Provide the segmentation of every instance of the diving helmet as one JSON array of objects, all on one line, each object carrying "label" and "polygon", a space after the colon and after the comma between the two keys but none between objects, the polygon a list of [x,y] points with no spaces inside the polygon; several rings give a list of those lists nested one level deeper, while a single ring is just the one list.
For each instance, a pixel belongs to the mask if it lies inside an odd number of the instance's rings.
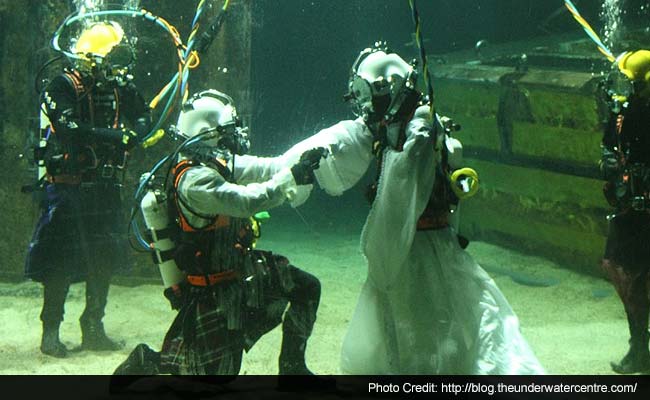
[{"label": "diving helmet", "polygon": [[189,139],[200,135],[204,138],[201,142],[209,146],[227,150],[235,154],[245,154],[250,146],[248,138],[247,128],[242,127],[241,121],[238,116],[231,97],[214,89],[209,89],[195,94],[183,104],[176,127],[176,131],[182,138]]},{"label": "diving helmet", "polygon": [[102,22],[95,23],[84,29],[78,38],[74,46],[74,52],[85,57],[100,57],[104,58],[113,48],[121,42],[124,37],[124,32],[120,25],[114,22]]},{"label": "diving helmet", "polygon": [[618,56],[615,62],[617,73],[613,79],[614,85],[613,91],[622,96],[628,97],[634,94],[643,97],[650,97],[650,50],[638,50],[625,52]]},{"label": "diving helmet", "polygon": [[82,65],[86,65],[103,70],[109,76],[113,76],[124,75],[135,59],[135,52],[122,27],[117,22],[111,21],[97,22],[88,26],[81,32],[72,48],[72,52],[78,56]]},{"label": "diving helmet", "polygon": [[408,63],[399,56],[389,50],[384,42],[377,42],[373,47],[367,48],[361,52],[353,64],[348,85],[349,91],[345,98],[354,103],[357,115],[363,118],[365,122],[371,124],[380,122],[387,124],[393,122],[400,114],[400,110],[407,105],[409,116],[422,96],[416,89],[417,73],[414,62]]},{"label": "diving helmet", "polygon": [[636,51],[626,52],[619,56],[616,61],[619,69],[628,79],[633,82],[635,92],[642,97],[650,97],[650,50],[638,50]]}]

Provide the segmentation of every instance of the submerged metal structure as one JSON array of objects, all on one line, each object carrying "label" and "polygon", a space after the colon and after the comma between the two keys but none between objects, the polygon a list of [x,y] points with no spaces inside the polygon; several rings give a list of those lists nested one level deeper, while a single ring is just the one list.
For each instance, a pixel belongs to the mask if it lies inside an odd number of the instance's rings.
[{"label": "submerged metal structure", "polygon": [[607,228],[607,214],[611,212],[602,194],[602,183],[598,167],[602,135],[601,116],[597,102],[598,85],[604,78],[602,71],[609,71],[610,64],[596,53],[588,40],[571,40],[566,38],[551,46],[536,46],[524,43],[501,46],[491,56],[471,59],[472,53],[450,55],[448,63],[436,65],[433,70],[441,112],[455,118],[464,128],[456,136],[464,143],[466,163],[478,171],[481,182],[479,194],[461,204],[461,232],[477,239],[494,242],[550,258],[570,268],[594,275],[600,275],[599,263],[603,253]]}]

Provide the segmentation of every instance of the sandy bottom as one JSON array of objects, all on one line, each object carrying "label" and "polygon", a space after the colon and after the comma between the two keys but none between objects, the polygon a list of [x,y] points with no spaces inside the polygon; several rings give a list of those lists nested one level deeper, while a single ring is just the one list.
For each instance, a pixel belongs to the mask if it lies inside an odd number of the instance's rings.
[{"label": "sandy bottom", "polygon": [[[627,349],[628,332],[623,308],[613,289],[606,281],[578,274],[544,259],[525,255],[481,242],[473,242],[467,250],[494,278],[520,318],[523,333],[548,373],[561,375],[582,374],[611,374],[609,362],[620,359]],[[42,289],[38,283],[26,282],[18,284],[0,283],[0,374],[111,374],[137,343],[145,342],[158,350],[164,335],[174,316],[162,294],[162,285],[145,285],[134,287],[112,286],[104,324],[109,335],[125,342],[125,349],[115,352],[74,351],[67,359],[58,359],[42,355],[39,350],[41,328],[39,317],[42,301]],[[320,374],[339,374],[339,357],[342,341],[360,289],[365,277],[365,264],[358,250],[358,231],[330,234],[278,230],[260,242],[259,247],[285,255],[296,265],[318,276],[322,284],[322,300],[313,334],[308,346],[307,363],[313,371]],[[276,374],[281,335],[281,329],[277,328],[260,340],[244,359],[241,374]],[[61,340],[71,349],[80,345],[80,332],[78,320],[84,305],[84,284],[75,284],[71,289],[66,306],[66,318],[61,327]]]}]

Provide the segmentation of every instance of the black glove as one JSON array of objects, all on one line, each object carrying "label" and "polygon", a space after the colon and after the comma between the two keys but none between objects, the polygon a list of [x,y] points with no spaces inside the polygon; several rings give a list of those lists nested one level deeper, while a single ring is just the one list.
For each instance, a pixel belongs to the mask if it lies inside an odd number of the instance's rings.
[{"label": "black glove", "polygon": [[600,168],[604,178],[608,180],[617,176],[619,173],[620,166],[617,158],[615,153],[608,149],[604,148],[602,154],[600,164]]},{"label": "black glove", "polygon": [[121,139],[121,143],[123,147],[125,150],[129,150],[133,148],[138,144],[138,140],[137,139],[138,135],[135,131],[125,128],[124,127],[121,131],[122,135]]},{"label": "black glove", "polygon": [[304,152],[301,156],[299,161],[295,165],[290,168],[297,185],[306,185],[311,184],[315,181],[314,170],[319,168],[320,160],[328,155],[328,150],[322,147],[318,147]]},{"label": "black glove", "polygon": [[189,286],[187,282],[182,282],[177,285],[174,285],[165,289],[163,293],[165,297],[169,300],[172,310],[179,310],[183,305],[189,291]]}]

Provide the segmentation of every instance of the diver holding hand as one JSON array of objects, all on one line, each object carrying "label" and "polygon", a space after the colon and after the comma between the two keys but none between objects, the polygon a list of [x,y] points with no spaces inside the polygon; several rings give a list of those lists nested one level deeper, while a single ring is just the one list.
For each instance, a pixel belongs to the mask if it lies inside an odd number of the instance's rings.
[{"label": "diver holding hand", "polygon": [[[517,317],[496,284],[463,248],[452,225],[451,214],[461,196],[466,196],[478,187],[465,179],[477,180],[476,172],[462,167],[462,145],[448,133],[454,129],[454,124],[438,115],[432,115],[423,95],[417,88],[417,68],[379,42],[360,53],[351,69],[348,84],[349,92],[343,97],[352,103],[357,116],[355,120],[345,120],[324,129],[296,144],[279,157],[258,158],[256,164],[263,176],[269,176],[287,166],[291,166],[309,149],[326,148],[328,153],[314,172],[317,184],[328,194],[338,196],[358,183],[373,163],[377,165],[377,178],[368,191],[371,208],[361,235],[361,248],[367,261],[368,274],[342,346],[341,371],[346,374],[367,375],[390,374],[542,374],[544,370],[520,331]],[[312,185],[298,187],[292,206],[297,206],[308,199]]]}]

